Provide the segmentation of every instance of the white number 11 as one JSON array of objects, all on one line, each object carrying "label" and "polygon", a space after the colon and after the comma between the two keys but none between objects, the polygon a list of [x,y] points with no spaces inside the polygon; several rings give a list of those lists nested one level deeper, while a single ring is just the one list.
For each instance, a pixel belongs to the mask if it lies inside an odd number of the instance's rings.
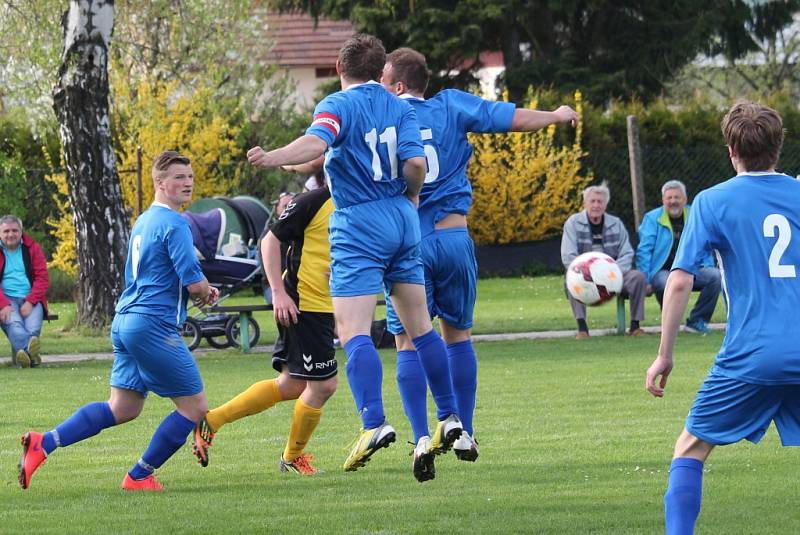
[{"label": "white number 11", "polygon": [[379,141],[386,144],[390,161],[391,179],[396,179],[398,175],[397,146],[397,136],[395,126],[387,127],[378,137],[376,128],[371,129],[364,137],[365,141],[369,146],[372,154],[373,181],[380,181],[383,176],[380,158],[377,150]]}]

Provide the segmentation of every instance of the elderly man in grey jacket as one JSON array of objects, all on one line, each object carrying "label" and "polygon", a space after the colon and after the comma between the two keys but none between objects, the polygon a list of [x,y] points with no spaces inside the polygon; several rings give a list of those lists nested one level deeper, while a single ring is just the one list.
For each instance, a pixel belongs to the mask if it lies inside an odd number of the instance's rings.
[{"label": "elderly man in grey jacket", "polygon": [[[605,182],[599,185],[587,187],[583,192],[584,210],[569,217],[564,226],[561,247],[562,262],[565,268],[580,254],[591,251],[603,252],[615,259],[623,274],[623,293],[629,297],[631,320],[629,335],[638,337],[646,333],[639,326],[644,317],[644,306],[646,294],[646,281],[643,273],[632,268],[634,251],[630,243],[628,233],[620,219],[605,212],[610,198],[610,192]],[[578,328],[577,339],[589,338],[589,333],[586,318],[586,306],[573,298],[567,293]]]}]

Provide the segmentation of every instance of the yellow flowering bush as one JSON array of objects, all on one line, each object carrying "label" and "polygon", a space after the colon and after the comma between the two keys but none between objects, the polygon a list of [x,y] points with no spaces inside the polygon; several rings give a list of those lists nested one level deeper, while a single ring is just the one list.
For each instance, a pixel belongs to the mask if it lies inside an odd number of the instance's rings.
[{"label": "yellow flowering bush", "polygon": [[[52,256],[52,260],[47,265],[52,268],[57,268],[73,277],[77,276],[77,259],[75,231],[66,175],[62,172],[55,172],[45,175],[45,180],[56,185],[57,192],[54,196],[54,201],[58,208],[58,217],[50,217],[46,220],[46,224],[53,229],[53,235],[57,239],[58,245]],[[45,161],[50,169],[54,169],[53,163],[47,151],[43,150]]]},{"label": "yellow flowering bush", "polygon": [[[552,124],[549,128],[531,132],[518,132],[494,136],[475,134],[469,136],[475,153],[467,172],[473,187],[474,202],[469,218],[471,232],[477,244],[502,244],[543,239],[559,235],[565,220],[572,214],[580,210],[582,205],[580,192],[592,179],[591,174],[582,174],[580,158],[586,154],[581,147],[582,119],[576,129],[574,142],[568,146],[557,146],[554,140],[556,127]],[[582,95],[576,91],[574,107],[582,117]],[[536,109],[538,103],[535,97],[531,96],[527,107]]]}]

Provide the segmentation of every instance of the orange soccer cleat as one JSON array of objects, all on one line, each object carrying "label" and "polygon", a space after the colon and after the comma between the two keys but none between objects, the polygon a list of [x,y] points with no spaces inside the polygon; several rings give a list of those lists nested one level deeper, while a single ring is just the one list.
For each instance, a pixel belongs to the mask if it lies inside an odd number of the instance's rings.
[{"label": "orange soccer cleat", "polygon": [[23,452],[19,464],[19,482],[23,490],[29,487],[32,476],[37,469],[45,462],[47,455],[42,447],[42,443],[43,435],[35,432],[29,432],[21,437],[21,443],[23,447]]},{"label": "orange soccer cleat", "polygon": [[120,488],[127,491],[145,491],[162,492],[164,489],[161,483],[157,480],[153,474],[150,475],[140,480],[135,480],[127,472]]}]

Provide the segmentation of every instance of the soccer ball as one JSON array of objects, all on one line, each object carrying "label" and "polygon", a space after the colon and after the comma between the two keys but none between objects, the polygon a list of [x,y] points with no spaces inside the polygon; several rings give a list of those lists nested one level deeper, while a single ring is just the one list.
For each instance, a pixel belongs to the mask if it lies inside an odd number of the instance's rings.
[{"label": "soccer ball", "polygon": [[577,300],[587,305],[599,305],[610,300],[622,290],[623,280],[622,272],[614,259],[602,252],[587,252],[576,257],[569,265],[566,275],[566,285],[571,296]]}]

